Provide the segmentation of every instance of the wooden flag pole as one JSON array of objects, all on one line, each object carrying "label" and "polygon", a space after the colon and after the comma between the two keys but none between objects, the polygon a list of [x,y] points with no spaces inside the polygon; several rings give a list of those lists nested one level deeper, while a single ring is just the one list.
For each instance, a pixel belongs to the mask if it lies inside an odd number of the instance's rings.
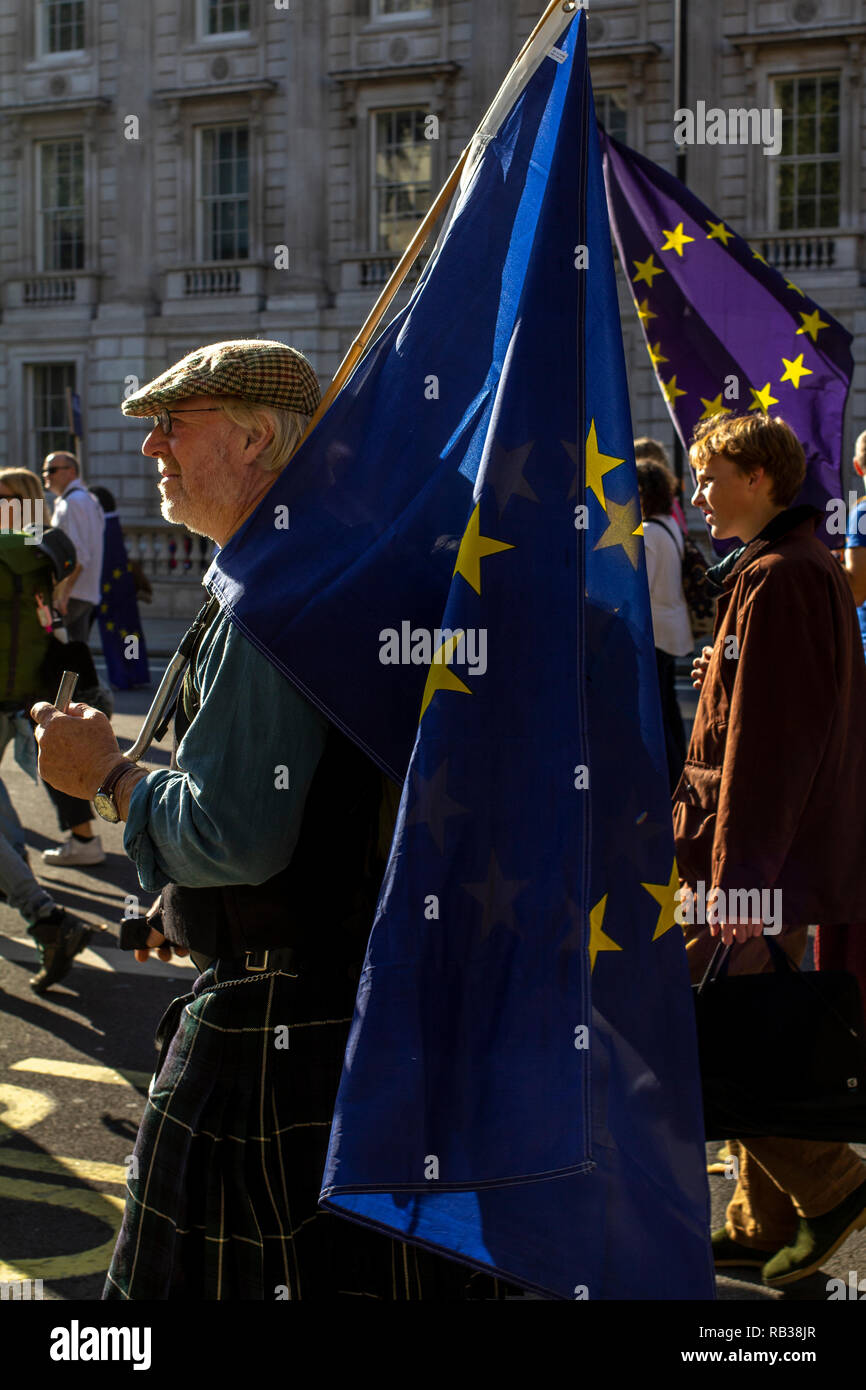
[{"label": "wooden flag pole", "polygon": [[350,347],[325,393],[305,433],[304,440],[314,430],[358,364],[373,335],[427,240],[434,226],[456,191],[473,146],[500,104],[503,94],[507,93],[516,72],[553,16],[559,11],[563,17],[559,32],[566,27],[578,9],[587,7],[578,0],[551,0],[525,42],[489,108],[470,141],[462,152],[454,168],[403,254],[357,336]]}]

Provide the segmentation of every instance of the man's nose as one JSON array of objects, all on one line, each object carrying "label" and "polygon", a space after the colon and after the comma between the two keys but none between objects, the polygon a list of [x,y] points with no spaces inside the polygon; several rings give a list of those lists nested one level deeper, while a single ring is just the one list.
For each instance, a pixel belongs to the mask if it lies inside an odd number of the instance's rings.
[{"label": "man's nose", "polygon": [[165,452],[164,442],[166,437],[158,424],[153,426],[150,432],[146,437],[141,446],[141,451],[145,456],[156,457],[160,454]]}]

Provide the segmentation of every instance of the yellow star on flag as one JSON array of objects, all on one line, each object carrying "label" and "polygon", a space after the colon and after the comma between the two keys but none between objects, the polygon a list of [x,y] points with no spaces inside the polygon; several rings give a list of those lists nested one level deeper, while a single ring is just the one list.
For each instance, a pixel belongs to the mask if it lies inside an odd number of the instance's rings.
[{"label": "yellow star on flag", "polygon": [[606,474],[623,463],[624,459],[604,454],[599,450],[595,421],[593,417],[586,443],[586,490],[592,491],[605,510],[608,510],[604,494],[603,479]]},{"label": "yellow star on flag", "polygon": [[717,415],[725,415],[731,413],[730,409],[722,406],[722,393],[720,392],[717,396],[711,400],[700,398],[705,410],[699,418],[701,420],[712,418]]},{"label": "yellow star on flag", "polygon": [[753,401],[749,409],[768,413],[770,405],[778,403],[778,399],[771,396],[770,392],[770,381],[760,391],[750,387],[753,399]]},{"label": "yellow star on flag", "polygon": [[647,344],[648,351],[654,367],[661,363],[670,361],[665,356],[661,355],[661,346],[659,341],[654,345]]},{"label": "yellow star on flag", "polygon": [[753,248],[751,248],[752,252],[753,258],[757,259],[766,266],[768,266],[768,262],[763,255]]},{"label": "yellow star on flag", "polygon": [[608,895],[606,893],[590,912],[589,916],[590,924],[590,939],[589,943],[590,965],[591,973],[594,969],[597,956],[601,951],[621,951],[623,948],[615,942],[603,931],[602,927]]},{"label": "yellow star on flag", "polygon": [[639,319],[642,322],[646,322],[658,316],[649,309],[648,300],[646,297],[640,304],[635,298],[635,302]]},{"label": "yellow star on flag", "polygon": [[435,652],[430,666],[423,696],[419,722],[423,719],[425,713],[437,690],[444,690],[472,694],[471,689],[452,672],[447,663],[451,660],[458,645],[463,639],[464,633],[460,631],[447,638]]},{"label": "yellow star on flag", "polygon": [[707,239],[719,239],[726,248],[728,241],[734,237],[734,233],[725,227],[723,222],[715,222],[708,220],[706,225],[710,227],[710,231],[707,235]]},{"label": "yellow star on flag", "polygon": [[802,297],[806,297],[804,292],[790,279],[786,278],[785,282],[788,288],[800,295]]},{"label": "yellow star on flag", "polygon": [[668,884],[656,884],[643,882],[641,886],[655,899],[659,906],[659,912],[652,941],[656,941],[677,923],[674,914],[677,903],[676,894],[679,888],[679,875],[675,859]]},{"label": "yellow star on flag", "polygon": [[686,392],[677,386],[676,374],[674,374],[669,383],[661,383],[664,394],[666,399],[670,404],[674,404],[677,398],[681,396],[685,396]]},{"label": "yellow star on flag", "polygon": [[115,579],[121,577],[122,572],[118,567],[112,570],[112,574]]},{"label": "yellow star on flag", "polygon": [[632,263],[637,267],[638,272],[633,278],[633,283],[645,282],[652,289],[653,277],[664,273],[663,268],[655,266],[654,261],[654,254],[651,253],[647,260],[643,262],[635,259]]},{"label": "yellow star on flag", "polygon": [[800,311],[800,316],[803,322],[801,327],[795,331],[797,335],[808,333],[814,342],[817,342],[817,335],[820,330],[829,326],[829,324],[820,318],[820,311],[817,309],[810,314]]},{"label": "yellow star on flag", "polygon": [[474,509],[461,542],[453,574],[461,574],[477,594],[481,594],[481,560],[489,555],[515,547],[509,544],[480,535],[480,502]]},{"label": "yellow star on flag", "polygon": [[797,390],[799,387],[800,378],[804,375],[813,374],[812,370],[805,367],[803,363],[804,354],[800,353],[796,359],[790,361],[783,356],[782,360],[786,368],[784,375],[780,378],[780,382],[791,381]]},{"label": "yellow star on flag", "polygon": [[110,631],[114,630],[115,624],[109,621],[110,622],[106,622],[106,629]]},{"label": "yellow star on flag", "polygon": [[667,239],[665,243],[661,248],[661,251],[674,250],[681,258],[683,254],[683,248],[686,243],[692,242],[696,239],[684,233],[683,226],[683,222],[680,222],[674,230],[662,229],[664,235]]},{"label": "yellow star on flag", "polygon": [[624,504],[620,505],[611,500],[608,504],[607,511],[611,521],[593,548],[596,550],[618,546],[622,546],[633,568],[637,569],[640,552],[641,517],[639,505],[634,497]]}]

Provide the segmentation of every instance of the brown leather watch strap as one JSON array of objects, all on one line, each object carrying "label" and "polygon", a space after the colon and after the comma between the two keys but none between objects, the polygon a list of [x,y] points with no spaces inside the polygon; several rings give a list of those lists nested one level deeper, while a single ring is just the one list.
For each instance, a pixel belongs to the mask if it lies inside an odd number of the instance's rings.
[{"label": "brown leather watch strap", "polygon": [[138,765],[124,758],[107,775],[97,790],[96,795],[111,796],[123,776],[129,771],[133,769]]}]

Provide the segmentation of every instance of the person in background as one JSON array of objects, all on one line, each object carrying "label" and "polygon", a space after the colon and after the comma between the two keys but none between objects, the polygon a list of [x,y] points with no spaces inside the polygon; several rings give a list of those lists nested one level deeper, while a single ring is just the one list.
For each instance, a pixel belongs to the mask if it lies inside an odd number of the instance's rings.
[{"label": "person in background", "polygon": [[78,561],[77,568],[65,583],[57,599],[57,605],[65,617],[70,641],[88,641],[91,610],[100,602],[103,553],[104,514],[99,504],[80,479],[78,463],[72,453],[54,452],[46,456],[42,468],[44,486],[57,497],[52,516],[52,525],[66,533],[75,545]]},{"label": "person in background", "polygon": [[[23,828],[4,784],[0,779],[0,899],[22,915],[38,948],[41,964],[30,984],[39,995],[67,974],[75,956],[84,949],[92,934],[89,928],[54,902],[49,893],[39,884],[29,868]],[[26,602],[33,604],[37,612],[17,616],[16,630],[11,631],[9,645],[4,641],[4,683],[0,695],[6,691],[7,682],[24,673],[37,671],[42,654],[21,650],[21,640],[47,647],[48,635],[40,616],[40,608],[48,614],[47,603],[38,603],[37,596],[26,591],[37,584],[32,567],[17,576],[26,593]],[[15,543],[26,544],[24,535],[14,535],[18,518],[8,503],[27,499],[34,503],[42,496],[36,475],[29,475],[34,487],[16,477],[28,470],[3,470],[0,474],[0,532],[4,538],[0,566],[16,551],[22,553]],[[8,743],[14,741],[16,756],[30,776],[36,779],[36,751],[31,722],[21,713],[30,696],[0,702],[0,759]],[[6,620],[11,619],[14,600],[10,598],[0,573],[0,615]],[[40,547],[28,547],[31,562],[41,558],[34,553]],[[46,572],[50,562],[45,555]]]},{"label": "person in background", "polygon": [[670,788],[673,793],[682,771],[686,749],[685,731],[676,693],[675,680],[676,658],[691,654],[694,644],[688,610],[682,586],[683,535],[672,516],[673,478],[666,468],[656,461],[643,460],[637,463],[637,478],[644,529],[645,552]]},{"label": "person in background", "polygon": [[115,689],[126,690],[138,685],[148,685],[150,680],[147,655],[137,602],[137,584],[128,557],[114,496],[106,487],[94,487],[89,490],[99,503],[105,516],[104,547],[100,602],[91,614],[91,621],[98,620],[103,651],[110,683]]},{"label": "person in background", "polygon": [[680,501],[683,486],[682,481],[678,480],[672,468],[667,451],[661,441],[648,437],[642,437],[634,441],[634,450],[636,463],[646,460],[657,462],[666,469],[670,477],[672,490],[671,514],[683,533],[687,534],[688,528],[686,518]]},{"label": "person in background", "polygon": [[[91,866],[104,862],[105,857],[100,838],[93,831],[90,806],[89,802],[58,792],[47,783],[43,783],[55,807],[61,830],[70,831],[70,838],[57,847],[42,852],[45,862],[80,866]],[[41,516],[47,511],[44,492],[38,477],[28,469],[20,468],[0,469],[0,498],[26,500],[37,505]],[[54,587],[52,593],[43,595],[47,624],[51,623],[51,608],[58,608],[58,590],[62,591],[76,572],[73,568],[71,574]],[[3,718],[0,714],[0,757],[12,733],[3,731]],[[46,698],[53,698],[56,692],[56,683],[53,691],[47,685],[38,692]],[[51,626],[46,626],[46,649],[50,646]]]},{"label": "person in background", "polygon": [[[773,968],[763,933],[772,934],[797,965],[804,957],[809,923],[827,922],[828,930],[848,936],[848,924],[866,921],[866,885],[858,855],[864,827],[866,669],[849,589],[829,551],[814,534],[822,512],[808,505],[793,505],[807,472],[803,447],[784,419],[752,414],[741,417],[716,417],[697,426],[690,456],[697,483],[692,502],[704,512],[714,539],[742,542],[709,572],[720,592],[712,647],[706,647],[693,665],[693,684],[701,691],[684,770],[674,796],[673,820],[676,860],[681,880],[692,895],[704,884],[708,906],[719,892],[726,907],[720,924],[709,911],[686,928],[686,953],[694,983],[701,979],[721,936],[726,946],[735,942],[729,974],[756,974]],[[711,1234],[715,1266],[757,1266],[769,1287],[784,1287],[817,1272],[853,1232],[866,1226],[866,1165],[848,1144],[770,1136],[728,1140],[739,1174],[724,1226]],[[766,923],[754,909],[755,893],[763,906],[765,891],[773,894],[775,921]],[[746,907],[730,906],[732,893],[753,895]]]},{"label": "person in background", "polygon": [[[864,649],[866,654],[866,495],[857,505],[849,518],[843,562],[857,609],[860,631]],[[856,472],[863,480],[866,488],[866,430],[857,437],[852,465]]]}]

